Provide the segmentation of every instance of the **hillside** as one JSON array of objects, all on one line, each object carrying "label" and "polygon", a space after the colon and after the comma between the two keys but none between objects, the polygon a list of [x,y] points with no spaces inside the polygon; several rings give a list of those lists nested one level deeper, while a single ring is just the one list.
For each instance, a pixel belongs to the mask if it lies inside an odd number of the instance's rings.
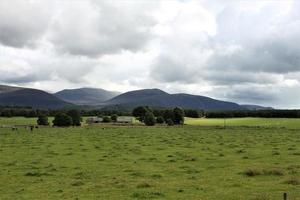
[{"label": "hillside", "polygon": [[23,106],[37,108],[48,108],[52,109],[61,108],[72,105],[72,104],[63,101],[53,95],[48,93],[41,90],[25,88],[14,87],[6,86],[1,86],[0,89],[0,105],[5,106]]},{"label": "hillside", "polygon": [[0,85],[0,94],[3,93],[14,91],[22,89],[24,89],[24,88],[12,86],[2,85]]},{"label": "hillside", "polygon": [[103,89],[91,88],[81,88],[77,89],[66,89],[53,94],[57,97],[67,102],[68,102],[79,105],[96,105],[108,100],[120,94],[119,92],[115,92],[109,91]]},{"label": "hillside", "polygon": [[125,107],[129,107],[131,108],[142,105],[156,107],[174,107],[179,106],[179,107],[195,109],[212,110],[235,110],[244,109],[240,105],[231,102],[221,101],[206,97],[202,96],[193,95],[187,94],[169,94],[161,90],[157,89],[147,89],[143,90],[138,90],[125,93],[118,96],[104,103],[108,106],[113,105],[119,105]]}]

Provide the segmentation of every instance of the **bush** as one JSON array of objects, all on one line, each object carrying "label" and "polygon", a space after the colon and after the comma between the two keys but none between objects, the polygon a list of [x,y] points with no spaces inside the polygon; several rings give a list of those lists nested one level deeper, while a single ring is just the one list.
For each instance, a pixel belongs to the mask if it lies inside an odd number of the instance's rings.
[{"label": "bush", "polygon": [[253,169],[255,168],[251,169],[247,169],[244,173],[246,175],[252,177],[256,176],[261,175],[263,174],[262,170],[258,169]]},{"label": "bush", "polygon": [[286,184],[295,185],[299,185],[300,183],[300,179],[296,177],[291,177],[285,181]]},{"label": "bush", "polygon": [[151,126],[155,125],[156,121],[153,113],[151,112],[147,112],[145,115],[144,121],[145,125],[150,126]]},{"label": "bush", "polygon": [[39,116],[38,117],[37,124],[40,125],[45,125],[45,126],[49,125],[48,118],[46,115],[41,115]]},{"label": "bush", "polygon": [[62,127],[67,126],[65,127],[73,125],[73,123],[72,118],[64,113],[59,113],[57,114],[56,114],[54,119],[53,122],[53,126],[57,126]]},{"label": "bush", "polygon": [[171,119],[167,119],[166,122],[168,126],[173,126],[174,124],[173,120]]},{"label": "bush", "polygon": [[111,116],[111,120],[114,122],[117,122],[118,115],[115,114]]},{"label": "bush", "polygon": [[111,118],[107,116],[104,117],[102,122],[104,123],[108,123],[111,122]]},{"label": "bush", "polygon": [[161,116],[160,116],[156,118],[156,122],[159,124],[163,124],[164,122],[164,118]]}]

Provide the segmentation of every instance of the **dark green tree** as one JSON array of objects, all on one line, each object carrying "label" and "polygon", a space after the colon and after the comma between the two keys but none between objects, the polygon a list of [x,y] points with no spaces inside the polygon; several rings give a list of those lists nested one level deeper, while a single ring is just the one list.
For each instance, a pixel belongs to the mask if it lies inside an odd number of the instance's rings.
[{"label": "dark green tree", "polygon": [[139,121],[143,122],[146,114],[148,112],[152,112],[152,111],[149,107],[143,106],[138,106],[140,107],[136,107],[132,112],[132,115],[137,118],[139,119]]},{"label": "dark green tree", "polygon": [[77,110],[70,110],[67,112],[67,116],[68,114],[72,119],[72,125],[75,126],[81,126],[82,118],[80,112]]},{"label": "dark green tree", "polygon": [[111,118],[107,116],[106,116],[104,118],[103,116],[103,121],[101,122],[106,123],[107,123],[111,122]]},{"label": "dark green tree", "polygon": [[150,126],[154,126],[156,122],[156,120],[154,114],[152,112],[148,111],[149,112],[146,112],[144,119],[144,121],[145,125]]},{"label": "dark green tree", "polygon": [[159,116],[156,118],[156,122],[159,124],[163,124],[165,120],[164,119],[162,116]]},{"label": "dark green tree", "polygon": [[174,124],[173,120],[171,119],[167,119],[166,122],[168,126],[173,126]]},{"label": "dark green tree", "polygon": [[48,118],[46,115],[39,115],[37,120],[37,124],[39,125],[43,125],[48,126],[49,125]]},{"label": "dark green tree", "polygon": [[199,118],[203,115],[203,111],[199,112],[201,111],[191,109],[187,109],[183,111],[185,112],[184,113],[186,117],[195,118]]},{"label": "dark green tree", "polygon": [[183,124],[184,122],[184,112],[181,108],[177,107],[173,109],[174,116],[173,120],[174,124]]},{"label": "dark green tree", "polygon": [[68,115],[64,113],[57,113],[55,116],[54,120],[53,121],[53,126],[57,126],[62,127],[72,126],[73,125],[72,118]]},{"label": "dark green tree", "polygon": [[168,119],[172,119],[173,121],[174,117],[174,113],[173,110],[169,109],[167,109],[166,111],[165,109],[163,116],[166,123]]},{"label": "dark green tree", "polygon": [[117,122],[118,115],[114,114],[111,116],[111,120],[114,122]]}]

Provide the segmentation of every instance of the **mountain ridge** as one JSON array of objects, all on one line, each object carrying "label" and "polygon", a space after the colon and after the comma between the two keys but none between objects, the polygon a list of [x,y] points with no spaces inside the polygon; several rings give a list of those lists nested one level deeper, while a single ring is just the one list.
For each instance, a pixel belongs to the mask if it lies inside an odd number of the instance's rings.
[{"label": "mountain ridge", "polygon": [[95,108],[108,108],[114,106],[118,106],[131,109],[138,106],[145,106],[165,108],[180,107],[188,109],[211,110],[252,110],[273,109],[270,107],[266,107],[255,105],[241,105],[233,102],[220,100],[204,96],[180,93],[171,94],[157,88],[136,90],[123,93],[108,91],[103,89],[86,87],[75,89],[65,89],[52,94],[41,90],[30,88],[18,87],[14,86],[0,85],[0,106],[29,106],[35,108],[45,108],[53,109],[74,106],[91,106]]},{"label": "mountain ridge", "polygon": [[241,110],[242,108],[241,106],[235,103],[217,100],[212,98],[198,95],[184,94],[186,93],[170,94],[165,92],[159,89],[153,88],[155,89],[146,89],[138,90],[127,92],[115,97],[103,103],[108,106],[115,105],[120,105],[124,107],[148,106],[159,107],[174,107],[178,106],[180,107],[193,109],[212,110]]},{"label": "mountain ridge", "polygon": [[78,105],[97,105],[114,97],[120,94],[119,92],[105,90],[100,88],[82,87],[83,88],[69,89],[65,89],[54,93],[55,96],[67,102],[69,102]]}]

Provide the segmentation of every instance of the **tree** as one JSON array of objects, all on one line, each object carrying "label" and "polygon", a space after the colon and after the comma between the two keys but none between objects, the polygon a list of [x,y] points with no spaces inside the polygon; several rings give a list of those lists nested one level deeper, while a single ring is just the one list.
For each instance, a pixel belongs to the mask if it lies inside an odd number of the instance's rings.
[{"label": "tree", "polygon": [[148,111],[149,112],[146,112],[144,119],[144,121],[145,125],[150,126],[156,125],[155,124],[156,122],[155,117],[153,113]]},{"label": "tree", "polygon": [[48,118],[46,115],[39,115],[38,117],[37,124],[39,125],[43,125],[48,126],[49,125]]},{"label": "tree", "polygon": [[72,118],[68,115],[64,113],[59,113],[57,114],[56,114],[54,119],[53,121],[53,125],[56,126],[62,127],[67,126],[65,127],[73,125]]},{"label": "tree", "polygon": [[171,119],[167,119],[166,122],[168,126],[173,126],[174,124],[173,120]]},{"label": "tree", "polygon": [[132,115],[137,118],[139,119],[139,121],[143,122],[146,114],[148,112],[152,112],[152,110],[148,107],[142,106],[138,106],[140,107],[136,107],[132,112]]},{"label": "tree", "polygon": [[75,126],[81,126],[82,117],[81,116],[80,112],[77,110],[69,110],[67,114],[72,118],[72,125]]},{"label": "tree", "polygon": [[111,120],[114,122],[117,122],[118,115],[114,114],[111,116]]},{"label": "tree", "polygon": [[165,109],[163,116],[166,123],[168,119],[172,119],[173,120],[174,119],[174,115],[173,110],[167,109],[166,111]]},{"label": "tree", "polygon": [[174,124],[183,124],[184,122],[184,112],[181,108],[177,107],[173,109],[174,116],[173,120]]},{"label": "tree", "polygon": [[162,116],[159,116],[156,118],[156,122],[159,124],[163,124],[165,120],[164,119]]},{"label": "tree", "polygon": [[103,117],[103,118],[102,122],[107,123],[111,122],[111,118],[107,116]]},{"label": "tree", "polygon": [[187,109],[185,111],[184,109],[185,116],[188,117],[194,118],[198,118],[202,115],[203,111],[202,112],[201,114],[200,111],[197,110]]}]

